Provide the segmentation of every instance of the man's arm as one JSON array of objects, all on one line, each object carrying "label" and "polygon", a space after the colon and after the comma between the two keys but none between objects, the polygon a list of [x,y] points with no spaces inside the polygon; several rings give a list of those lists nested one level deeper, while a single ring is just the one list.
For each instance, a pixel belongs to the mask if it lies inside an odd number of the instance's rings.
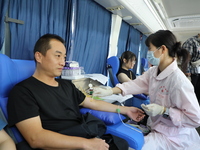
[{"label": "man's arm", "polygon": [[3,129],[1,130],[0,131],[0,150],[16,150],[16,147],[14,142],[10,136],[6,133],[4,129]]},{"label": "man's arm", "polygon": [[49,130],[43,129],[41,124],[40,117],[38,116],[36,117],[30,118],[22,121],[16,124],[17,127],[23,136],[32,148],[39,148],[47,150],[57,150],[61,149],[62,150],[66,150],[70,149],[71,150],[75,149],[92,150],[96,149],[98,150],[102,150],[106,149],[108,150],[108,145],[104,140],[96,138],[90,139],[83,138],[81,137],[69,136],[54,132]]},{"label": "man's arm", "polygon": [[[121,114],[127,115],[132,119],[136,121],[141,121],[144,117],[145,116],[143,111],[142,110],[135,107],[127,107],[116,105],[100,100],[96,100],[90,97],[86,97],[84,101],[80,105],[84,107],[96,110],[102,111],[113,112],[117,112],[117,109],[119,109]],[[121,91],[120,89],[116,87],[117,88],[113,88],[118,91],[118,90]]]}]

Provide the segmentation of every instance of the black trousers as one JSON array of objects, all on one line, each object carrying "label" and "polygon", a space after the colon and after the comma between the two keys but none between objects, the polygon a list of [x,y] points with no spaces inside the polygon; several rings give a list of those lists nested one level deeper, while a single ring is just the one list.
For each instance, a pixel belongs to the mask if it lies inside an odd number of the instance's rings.
[{"label": "black trousers", "polygon": [[200,105],[200,74],[191,74],[191,81],[194,87],[195,93],[197,97],[199,103]]}]

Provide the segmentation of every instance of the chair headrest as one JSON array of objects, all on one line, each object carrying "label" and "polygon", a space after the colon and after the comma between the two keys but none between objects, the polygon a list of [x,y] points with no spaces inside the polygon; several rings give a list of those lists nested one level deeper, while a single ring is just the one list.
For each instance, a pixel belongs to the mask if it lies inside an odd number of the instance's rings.
[{"label": "chair headrest", "polygon": [[14,85],[23,80],[29,77],[34,73],[35,67],[35,61],[33,60],[23,60],[11,59],[7,56],[3,54],[0,54],[0,96],[3,97],[7,97],[10,91],[13,87]]},{"label": "chair headrest", "polygon": [[107,59],[107,64],[111,66],[112,68],[113,74],[117,74],[120,66],[120,62],[118,57],[117,56],[113,56]]}]

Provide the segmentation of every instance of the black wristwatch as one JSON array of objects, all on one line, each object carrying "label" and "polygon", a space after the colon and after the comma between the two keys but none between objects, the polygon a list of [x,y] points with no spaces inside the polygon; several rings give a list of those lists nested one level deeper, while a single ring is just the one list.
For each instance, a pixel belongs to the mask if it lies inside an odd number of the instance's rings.
[{"label": "black wristwatch", "polygon": [[164,113],[163,112],[163,117],[167,119],[169,118],[169,109],[167,107]]}]

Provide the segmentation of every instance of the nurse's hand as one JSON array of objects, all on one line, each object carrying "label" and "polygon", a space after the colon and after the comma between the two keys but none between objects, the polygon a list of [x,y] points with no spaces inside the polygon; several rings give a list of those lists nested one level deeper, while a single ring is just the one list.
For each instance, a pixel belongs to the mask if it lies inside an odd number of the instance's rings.
[{"label": "nurse's hand", "polygon": [[113,92],[112,88],[107,88],[95,87],[93,90],[93,96],[101,97],[108,96],[113,94]]},{"label": "nurse's hand", "polygon": [[148,105],[142,104],[141,106],[146,113],[147,115],[152,116],[162,115],[165,111],[165,107],[163,106],[158,105],[158,104],[153,103]]}]

